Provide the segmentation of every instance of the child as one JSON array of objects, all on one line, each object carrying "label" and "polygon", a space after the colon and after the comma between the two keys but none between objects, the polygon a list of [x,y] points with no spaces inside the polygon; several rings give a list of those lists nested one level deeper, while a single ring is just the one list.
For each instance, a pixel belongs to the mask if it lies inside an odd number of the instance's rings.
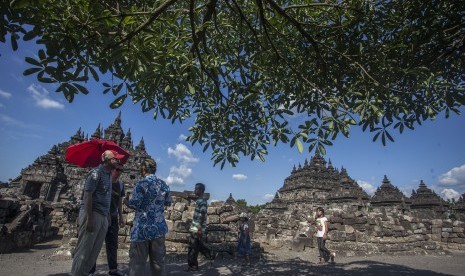
[{"label": "child", "polygon": [[239,256],[240,255],[244,255],[245,259],[245,265],[249,266],[251,265],[250,260],[250,249],[251,245],[249,231],[248,217],[247,213],[243,212],[240,214],[240,218],[242,222],[242,223],[240,227],[239,239],[237,248]]},{"label": "child", "polygon": [[332,254],[325,246],[325,242],[327,238],[328,226],[328,220],[324,215],[324,210],[322,207],[318,207],[316,211],[316,227],[317,233],[316,233],[319,252],[319,263],[322,264],[326,262],[328,262],[329,258],[331,258],[331,262],[334,262],[335,255],[334,251]]}]

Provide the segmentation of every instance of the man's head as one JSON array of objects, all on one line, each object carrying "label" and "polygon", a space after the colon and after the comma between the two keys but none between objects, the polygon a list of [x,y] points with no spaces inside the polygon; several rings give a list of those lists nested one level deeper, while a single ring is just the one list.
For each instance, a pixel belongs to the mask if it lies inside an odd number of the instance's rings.
[{"label": "man's head", "polygon": [[155,174],[157,169],[157,165],[155,161],[151,159],[147,158],[145,159],[143,159],[140,164],[141,164],[141,172],[143,175],[148,174]]},{"label": "man's head", "polygon": [[113,150],[106,150],[101,156],[103,164],[106,166],[109,166],[110,169],[114,169],[121,161],[124,157],[124,156]]},{"label": "man's head", "polygon": [[195,188],[194,192],[196,196],[198,196],[203,195],[203,194],[205,190],[205,184],[201,183],[197,183],[195,184]]}]

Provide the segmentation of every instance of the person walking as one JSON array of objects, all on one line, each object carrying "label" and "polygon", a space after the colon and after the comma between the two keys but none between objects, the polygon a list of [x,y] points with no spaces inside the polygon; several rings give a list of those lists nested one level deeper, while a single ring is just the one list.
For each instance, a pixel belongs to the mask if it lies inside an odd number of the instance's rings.
[{"label": "person walking", "polygon": [[205,186],[203,183],[196,183],[195,186],[194,193],[197,198],[196,202],[196,206],[194,212],[192,221],[191,232],[189,240],[188,253],[188,266],[184,271],[198,271],[198,255],[200,251],[204,255],[206,259],[211,260],[211,261],[215,259],[215,255],[208,245],[206,243],[206,230],[207,212],[207,208],[208,204],[206,199],[204,198]]},{"label": "person walking", "polygon": [[111,172],[120,162],[124,157],[115,151],[107,150],[101,156],[103,164],[95,169],[91,170],[86,179],[83,192],[83,199],[81,202],[78,223],[78,241],[73,255],[73,259],[71,271],[71,276],[86,276],[96,261],[106,235],[110,218],[109,215],[111,196]]},{"label": "person walking", "polygon": [[242,212],[240,215],[241,224],[240,227],[239,235],[239,239],[237,247],[238,254],[245,257],[244,258],[245,262],[244,265],[249,266],[251,265],[250,258],[251,245],[250,234],[249,229],[248,216],[246,212]]},{"label": "person walking", "polygon": [[[118,164],[111,174],[112,186],[111,198],[110,207],[110,213],[111,221],[108,228],[105,238],[106,251],[107,261],[109,269],[108,275],[119,276],[123,276],[123,274],[117,270],[117,265],[118,237],[119,227],[124,227],[124,224],[122,208],[122,199],[125,194],[125,190],[124,185],[119,179],[123,171],[123,165]],[[88,276],[94,276],[96,269],[96,262],[90,271]]]},{"label": "person walking", "polygon": [[[169,231],[164,216],[164,207],[172,204],[169,186],[162,180],[155,176],[157,168],[156,162],[151,159],[144,159],[141,163],[141,174],[144,178],[135,185],[131,199],[125,197],[124,201],[127,206],[135,210],[135,215],[133,227],[130,237],[131,241],[129,254],[130,258],[129,267],[129,276],[151,275],[156,276],[162,276],[166,275],[165,266],[165,257],[166,253],[165,240],[165,234]],[[147,258],[149,258],[150,268],[150,273],[146,273]]]},{"label": "person walking", "polygon": [[331,262],[334,262],[334,259],[336,254],[334,252],[332,253],[326,248],[325,243],[327,238],[328,226],[328,220],[325,216],[324,214],[324,210],[321,206],[316,209],[316,229],[317,233],[316,233],[319,252],[319,263],[322,264],[329,261],[330,257],[331,258]]}]

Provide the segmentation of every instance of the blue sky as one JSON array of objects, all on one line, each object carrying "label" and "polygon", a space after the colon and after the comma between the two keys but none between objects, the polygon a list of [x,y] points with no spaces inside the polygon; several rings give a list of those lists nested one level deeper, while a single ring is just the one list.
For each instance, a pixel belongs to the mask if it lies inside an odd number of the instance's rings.
[{"label": "blue sky", "polygon": [[[242,158],[237,167],[233,168],[226,165],[224,169],[213,167],[210,151],[203,153],[200,145],[191,146],[184,139],[188,134],[189,123],[175,124],[162,120],[154,121],[150,112],[142,113],[140,106],[126,102],[120,109],[112,110],[108,107],[114,98],[112,94],[102,95],[103,88],[101,84],[89,83],[87,87],[92,92],[88,95],[78,95],[72,104],[68,103],[61,93],[55,93],[56,86],[39,83],[34,75],[25,77],[21,74],[28,66],[24,60],[24,56],[34,54],[31,50],[35,45],[23,44],[18,52],[13,52],[8,42],[0,45],[0,181],[6,181],[19,175],[21,169],[32,163],[36,158],[46,153],[54,145],[68,140],[80,128],[90,136],[100,123],[105,129],[113,122],[119,111],[122,111],[122,126],[125,133],[130,127],[135,145],[144,137],[147,152],[158,161],[158,176],[168,181],[174,191],[191,190],[196,182],[205,182],[213,200],[225,200],[231,192],[235,199],[244,199],[250,204],[261,204],[269,201],[283,184],[284,179],[289,176],[293,166],[304,162],[310,155],[307,150],[300,154],[296,148],[290,148],[288,144],[270,148],[265,164],[258,160],[252,161],[248,158]],[[386,174],[392,183],[410,196],[412,189],[417,189],[421,179],[428,186],[444,197],[457,197],[465,192],[465,115],[452,115],[447,121],[443,115],[434,121],[428,121],[413,131],[408,131],[401,135],[394,134],[396,141],[384,147],[379,142],[373,143],[371,134],[362,132],[360,128],[352,128],[348,139],[340,135],[332,147],[327,148],[326,160],[330,159],[336,168],[345,167],[351,177],[355,180],[371,195],[381,183]],[[291,119],[296,123],[306,118],[297,116]]]}]

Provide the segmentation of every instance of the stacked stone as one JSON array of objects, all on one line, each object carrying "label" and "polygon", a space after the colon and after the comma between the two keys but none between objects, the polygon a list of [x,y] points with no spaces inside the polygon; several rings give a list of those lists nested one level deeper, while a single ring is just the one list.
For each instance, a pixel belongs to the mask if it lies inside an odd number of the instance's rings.
[{"label": "stacked stone", "polygon": [[464,193],[454,205],[453,204],[452,210],[457,220],[464,221],[465,221],[465,195]]},{"label": "stacked stone", "polygon": [[62,203],[58,203],[52,203],[53,210],[51,213],[52,221],[52,227],[57,229],[59,235],[66,237],[70,237],[74,236],[74,232],[73,234],[71,225],[76,224],[78,213],[78,208],[79,208],[78,204]]},{"label": "stacked stone", "polygon": [[432,225],[432,230],[431,239],[435,241],[441,242],[449,248],[454,249],[465,250],[465,223],[461,221],[455,221],[447,220],[435,219],[431,221]]},{"label": "stacked stone", "polygon": [[418,218],[437,219],[439,218],[446,219],[448,215],[447,213],[449,205],[433,191],[427,187],[425,183],[421,179],[418,190],[412,190],[411,201],[412,199],[411,210],[413,215]]},{"label": "stacked stone", "polygon": [[[227,204],[220,202],[214,202],[208,206],[207,227],[206,231],[208,242],[216,251],[233,253],[237,244],[239,225],[239,215],[242,209],[238,207],[234,200],[231,200],[232,195]],[[189,230],[195,208],[195,198],[192,197],[193,192],[186,191],[182,192],[172,192],[173,202],[173,206],[166,208],[165,215],[170,232],[166,235],[167,246],[167,250],[171,252],[186,252],[190,233]],[[209,199],[209,194],[205,194],[205,198]]]},{"label": "stacked stone", "polygon": [[0,199],[0,224],[4,224],[10,222],[13,217],[18,213],[20,207],[19,202],[20,201],[8,198],[4,198]]},{"label": "stacked stone", "polygon": [[313,234],[310,223],[313,219],[312,212],[301,212],[297,210],[290,211],[290,208],[277,208],[277,203],[272,204],[267,204],[263,210],[255,217],[255,240],[259,242],[261,246],[281,247],[292,248],[299,248],[303,251],[305,247],[313,247],[313,242],[311,238]]},{"label": "stacked stone", "polygon": [[28,200],[22,201],[10,199],[0,199],[0,208],[2,215],[0,227],[0,253],[6,253],[18,248],[30,247],[33,244],[44,240],[57,234],[57,231],[51,225],[51,218],[50,213],[52,209],[50,205],[42,200]]}]

